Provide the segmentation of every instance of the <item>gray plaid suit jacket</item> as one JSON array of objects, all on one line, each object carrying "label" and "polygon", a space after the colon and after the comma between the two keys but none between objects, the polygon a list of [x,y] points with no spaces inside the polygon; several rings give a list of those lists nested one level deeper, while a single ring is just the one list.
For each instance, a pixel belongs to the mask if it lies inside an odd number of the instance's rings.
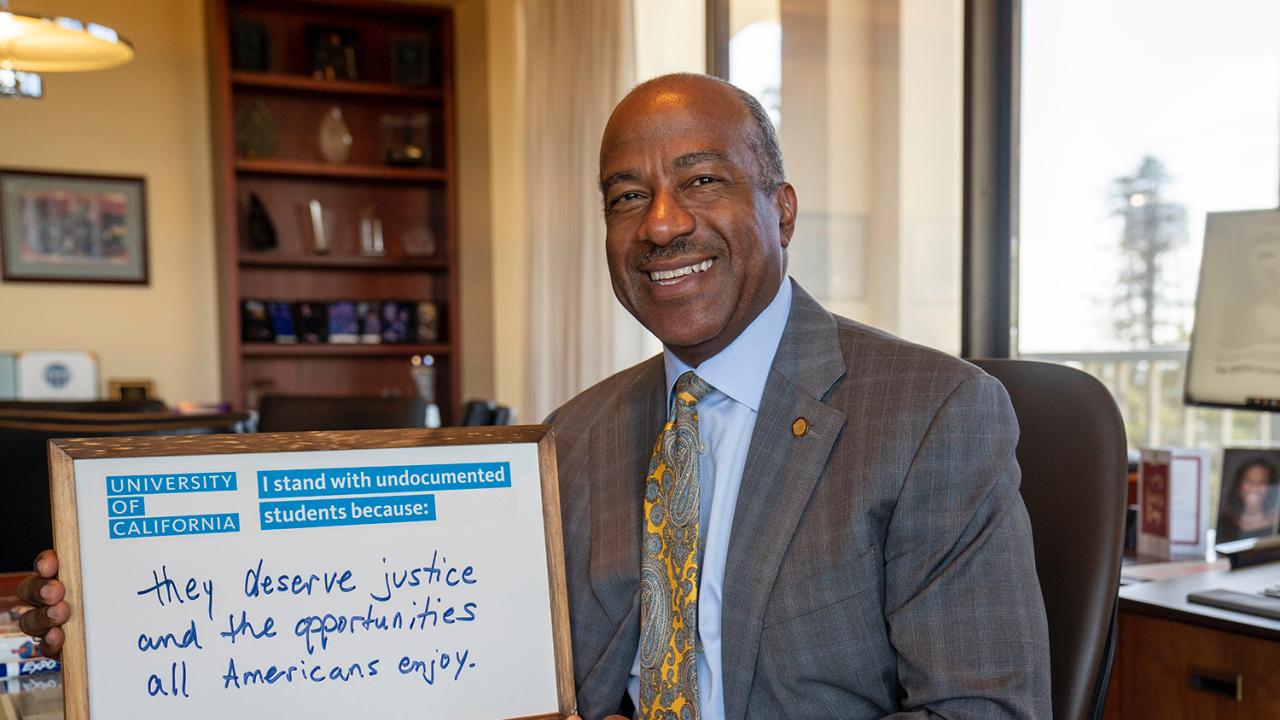
[{"label": "gray plaid suit jacket", "polygon": [[[724,584],[722,641],[726,720],[797,718],[1047,718],[1051,716],[1047,628],[1034,563],[1029,521],[1018,491],[1020,476],[1014,453],[1019,429],[1007,396],[999,382],[954,357],[911,344],[827,312],[796,285],[790,316],[766,385],[746,464],[732,529]],[[553,414],[558,456],[576,686],[581,714],[591,720],[615,711],[624,695],[639,636],[639,574],[643,479],[666,409],[663,363],[657,356],[585,391]],[[808,431],[797,438],[791,427],[798,416],[807,419]]]}]

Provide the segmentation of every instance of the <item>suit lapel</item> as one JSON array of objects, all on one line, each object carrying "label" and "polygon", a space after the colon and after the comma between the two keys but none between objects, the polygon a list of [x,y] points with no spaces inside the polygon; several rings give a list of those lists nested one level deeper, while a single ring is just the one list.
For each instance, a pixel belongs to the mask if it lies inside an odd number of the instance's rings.
[{"label": "suit lapel", "polygon": [[[824,404],[821,399],[846,370],[832,317],[796,284],[791,312],[767,381],[745,466],[731,533],[724,583],[722,618],[722,659],[726,720],[740,720],[744,717],[758,653],[763,614],[784,554],[846,420],[845,414]],[[792,423],[803,416],[808,428],[799,438],[793,432]]]},{"label": "suit lapel", "polygon": [[[619,631],[638,619],[627,618],[639,605],[632,600],[638,591],[644,483],[653,447],[665,417],[663,367],[660,357],[644,365],[631,385],[619,397],[619,408],[602,411],[603,421],[594,428],[589,446],[593,455],[588,465],[592,477],[590,505],[592,526],[590,560],[591,583],[598,600]],[[625,414],[612,422],[616,412]]]}]

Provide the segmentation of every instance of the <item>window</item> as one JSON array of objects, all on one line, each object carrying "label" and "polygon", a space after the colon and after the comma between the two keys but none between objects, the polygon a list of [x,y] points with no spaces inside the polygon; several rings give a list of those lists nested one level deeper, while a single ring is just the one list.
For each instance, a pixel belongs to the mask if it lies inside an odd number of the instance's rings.
[{"label": "window", "polygon": [[789,273],[829,310],[954,353],[960,346],[963,0],[729,0],[729,80],[757,97],[778,127],[790,181],[797,189],[800,213],[789,253]]},{"label": "window", "polygon": [[1013,345],[1022,357],[1070,362],[1096,375],[1113,391],[1124,415],[1131,446],[1181,445],[1211,448],[1280,440],[1280,426],[1269,414],[1183,407],[1182,390],[1206,211],[1275,207],[1277,203],[1280,101],[1280,5],[1271,0],[1208,3],[1197,0],[1022,0],[1020,217]]}]

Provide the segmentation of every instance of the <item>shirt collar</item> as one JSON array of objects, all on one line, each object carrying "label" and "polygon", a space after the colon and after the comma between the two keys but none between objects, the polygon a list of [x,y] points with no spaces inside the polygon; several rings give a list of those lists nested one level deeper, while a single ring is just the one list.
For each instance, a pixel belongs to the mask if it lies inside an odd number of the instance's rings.
[{"label": "shirt collar", "polygon": [[663,353],[668,399],[678,378],[686,371],[695,370],[698,376],[732,399],[758,412],[770,369],[790,313],[793,292],[790,278],[784,278],[773,300],[727,347],[695,368],[688,366],[664,346]]}]

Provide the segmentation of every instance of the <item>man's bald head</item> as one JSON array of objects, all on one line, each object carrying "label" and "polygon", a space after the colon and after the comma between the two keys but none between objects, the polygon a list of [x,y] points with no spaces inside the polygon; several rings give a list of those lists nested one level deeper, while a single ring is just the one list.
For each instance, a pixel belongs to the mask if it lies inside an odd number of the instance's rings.
[{"label": "man's bald head", "polygon": [[[625,108],[631,109],[640,104],[651,105],[654,98],[665,93],[687,92],[729,95],[745,110],[754,130],[750,141],[759,165],[759,180],[763,190],[773,190],[785,182],[784,162],[777,133],[766,111],[754,96],[732,84],[713,76],[693,73],[673,73],[649,79],[633,88],[616,107],[609,123],[613,124],[615,116]],[[608,138],[607,128],[604,137]]]}]

